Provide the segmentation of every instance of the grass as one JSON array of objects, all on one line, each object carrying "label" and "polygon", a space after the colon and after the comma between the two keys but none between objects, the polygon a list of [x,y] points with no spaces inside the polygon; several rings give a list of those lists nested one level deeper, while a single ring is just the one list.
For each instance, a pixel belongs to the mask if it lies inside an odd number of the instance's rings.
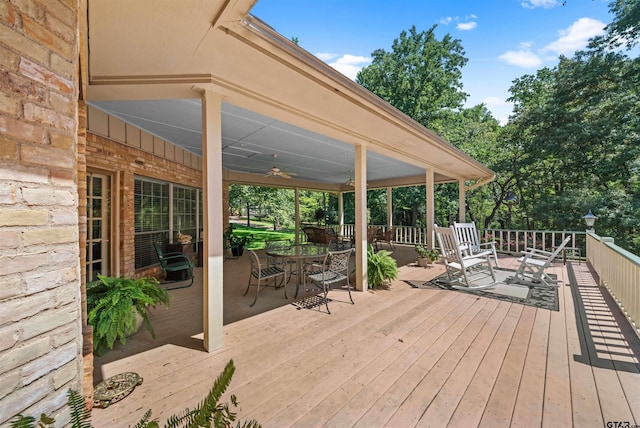
[{"label": "grass", "polygon": [[293,242],[295,239],[295,230],[269,230],[262,227],[247,227],[237,223],[233,235],[240,236],[251,236],[246,246],[246,248],[254,250],[264,248],[265,241],[270,240],[284,240],[288,239]]}]

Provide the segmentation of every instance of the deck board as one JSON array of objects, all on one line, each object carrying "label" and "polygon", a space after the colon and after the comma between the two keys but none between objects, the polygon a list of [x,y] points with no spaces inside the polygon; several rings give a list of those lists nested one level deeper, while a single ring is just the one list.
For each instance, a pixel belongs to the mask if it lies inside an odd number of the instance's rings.
[{"label": "deck board", "polygon": [[[584,313],[578,316],[578,323],[591,339],[592,343],[586,349],[591,365],[600,402],[600,408],[603,421],[633,421],[638,418],[633,415],[635,407],[633,401],[638,394],[638,382],[631,383],[621,380],[628,378],[625,370],[629,370],[635,377],[638,372],[637,359],[633,354],[633,350],[628,347],[618,327],[618,323],[611,313],[603,295],[603,290],[593,281],[583,277],[577,290]],[[627,385],[632,391],[624,391]],[[615,377],[610,374],[616,373]]]},{"label": "deck board", "polygon": [[525,361],[536,312],[534,307],[524,307],[517,324],[506,354],[481,421],[480,426],[492,427],[499,426],[506,426],[510,424]]},{"label": "deck board", "polygon": [[[577,426],[587,426],[591,424],[605,426],[600,406],[594,406],[593,403],[599,401],[598,394],[592,367],[576,360],[575,356],[581,354],[586,326],[582,322],[579,313],[576,313],[580,305],[577,308],[572,294],[571,298],[566,298],[564,309],[569,314],[573,314],[576,318],[576,322],[567,322],[567,329],[568,350],[569,358],[569,364],[571,380],[571,387],[573,422]],[[579,295],[579,291],[575,288],[574,292]]]},{"label": "deck board", "polygon": [[[321,308],[299,310],[283,297],[283,290],[265,289],[254,308],[248,307],[253,297],[241,296],[246,286],[246,262],[241,259],[225,262],[225,348],[211,353],[202,352],[201,278],[190,288],[169,292],[173,296],[171,310],[156,309],[151,316],[158,338],[154,341],[144,331],[95,360],[97,379],[125,371],[135,371],[145,379],[130,396],[109,408],[93,410],[92,421],[97,428],[134,425],[148,408],[162,423],[167,417],[201,401],[228,360],[233,359],[237,368],[224,400],[234,393],[239,401],[239,420],[257,419],[264,427],[431,426],[437,427],[510,426],[601,426],[613,420],[640,424],[640,341],[620,326],[620,318],[584,263],[570,267],[557,262],[551,270],[563,281],[559,288],[559,312],[448,290],[414,287],[404,281],[425,281],[443,272],[441,265],[421,269],[412,264],[400,267],[400,278],[385,289],[354,293],[355,306],[350,304],[345,290],[332,291],[331,316]],[[503,256],[500,266],[513,269],[517,259]],[[393,254],[400,255],[404,249],[396,247]]]},{"label": "deck board", "polygon": [[450,384],[455,387],[455,374],[468,370],[473,372],[473,364],[481,359],[477,357],[479,348],[474,346],[492,315],[499,305],[498,301],[493,300],[487,302],[471,321],[459,338],[454,342],[412,392],[410,396],[400,405],[388,422],[386,426],[415,426],[424,422],[433,422],[424,414],[430,409],[434,408],[433,402],[438,396],[444,399],[448,396],[445,386]]},{"label": "deck board", "polygon": [[547,339],[550,323],[550,311],[536,311],[535,317],[529,341],[526,357],[512,417],[511,420],[511,426],[518,427],[529,426],[530,421],[537,421],[542,420],[542,404],[544,395],[545,379],[541,374],[546,372]]},{"label": "deck board", "polygon": [[489,346],[481,364],[472,379],[450,422],[450,426],[479,426],[503,362],[523,308],[519,305],[511,305],[507,314],[499,328],[498,332]]},{"label": "deck board", "polygon": [[[545,394],[543,404],[542,426],[554,427],[563,426],[572,426],[571,389],[569,371],[566,317],[574,314],[568,314],[563,310],[558,312],[552,311],[550,317],[550,324],[547,353],[547,363],[545,377]],[[560,283],[558,290],[559,307],[565,309],[564,304],[568,288]]]},{"label": "deck board", "polygon": [[465,393],[470,382],[477,371],[486,353],[490,343],[494,340],[500,326],[504,320],[511,304],[506,302],[500,302],[492,312],[491,316],[455,368],[454,372],[437,393],[420,419],[417,426],[426,427],[441,427],[447,425]]},{"label": "deck board", "polygon": [[397,408],[407,399],[422,379],[463,332],[470,322],[481,309],[480,305],[474,305],[474,300],[470,295],[466,300],[467,305],[460,305],[455,309],[463,309],[459,312],[452,311],[444,318],[440,328],[433,328],[434,332],[441,332],[436,337],[426,334],[427,339],[419,342],[401,356],[387,372],[385,388],[379,388],[377,384],[368,389],[370,408],[353,426],[362,427],[381,426],[392,417]]}]

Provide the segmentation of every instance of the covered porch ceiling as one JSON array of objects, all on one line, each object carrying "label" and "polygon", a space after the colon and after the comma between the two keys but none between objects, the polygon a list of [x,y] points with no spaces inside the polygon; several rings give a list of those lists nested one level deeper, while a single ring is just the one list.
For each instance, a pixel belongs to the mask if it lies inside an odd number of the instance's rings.
[{"label": "covered porch ceiling", "polygon": [[[343,190],[353,189],[345,183],[354,178],[355,146],[227,103],[222,104],[222,152],[223,166],[237,182],[252,182],[278,186],[286,186],[304,181],[316,183],[311,187],[326,187],[332,189],[339,185]],[[201,101],[197,99],[182,99],[178,100],[138,100],[89,102],[94,106],[135,126],[198,155],[202,155],[201,118]],[[372,151],[367,151],[367,179],[370,188],[391,185],[424,184],[424,168],[419,167]],[[275,164],[280,169],[292,175],[292,179],[267,176],[266,172]],[[444,182],[451,179],[437,173],[436,181]]]},{"label": "covered porch ceiling", "polygon": [[[355,147],[359,145],[367,148],[367,181],[370,188],[388,186],[424,184],[426,168],[434,169],[436,182],[467,181],[484,183],[493,179],[493,172],[360,86],[277,33],[269,26],[248,14],[256,0],[189,0],[157,3],[149,0],[94,0],[88,3],[88,62],[89,80],[84,88],[88,103],[148,132],[197,154],[201,153],[201,93],[205,88],[222,95],[223,166],[230,181],[285,186],[311,184],[332,190],[350,190],[345,184],[354,168]],[[277,155],[277,167],[296,174],[293,180],[263,176],[274,163],[273,154]]]}]

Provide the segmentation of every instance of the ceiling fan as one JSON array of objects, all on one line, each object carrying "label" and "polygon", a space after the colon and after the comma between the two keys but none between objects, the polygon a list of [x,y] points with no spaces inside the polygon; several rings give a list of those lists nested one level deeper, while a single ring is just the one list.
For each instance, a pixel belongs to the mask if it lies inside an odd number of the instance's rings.
[{"label": "ceiling fan", "polygon": [[281,177],[286,179],[290,179],[292,175],[293,176],[297,174],[292,172],[287,172],[281,171],[276,165],[277,154],[272,154],[273,160],[273,166],[267,171],[266,175],[269,176],[274,176]]},{"label": "ceiling fan", "polygon": [[352,177],[352,170],[349,170],[349,178],[345,183],[345,185],[351,187],[355,187],[355,181]]},{"label": "ceiling fan", "polygon": [[[351,187],[355,187],[356,183],[352,175],[352,170],[349,170],[349,179],[343,184],[346,186]],[[367,182],[366,186],[368,187],[369,185]]]}]

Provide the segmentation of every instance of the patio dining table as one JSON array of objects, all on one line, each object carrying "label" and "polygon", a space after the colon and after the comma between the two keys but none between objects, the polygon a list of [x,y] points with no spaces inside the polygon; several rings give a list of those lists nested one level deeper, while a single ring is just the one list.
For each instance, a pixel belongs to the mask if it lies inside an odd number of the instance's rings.
[{"label": "patio dining table", "polygon": [[290,247],[274,248],[265,251],[268,256],[281,258],[287,260],[292,260],[296,262],[296,288],[295,297],[297,297],[300,286],[303,280],[303,265],[305,261],[314,260],[324,257],[330,250],[329,246],[325,245],[300,244],[296,245],[291,245]]}]

